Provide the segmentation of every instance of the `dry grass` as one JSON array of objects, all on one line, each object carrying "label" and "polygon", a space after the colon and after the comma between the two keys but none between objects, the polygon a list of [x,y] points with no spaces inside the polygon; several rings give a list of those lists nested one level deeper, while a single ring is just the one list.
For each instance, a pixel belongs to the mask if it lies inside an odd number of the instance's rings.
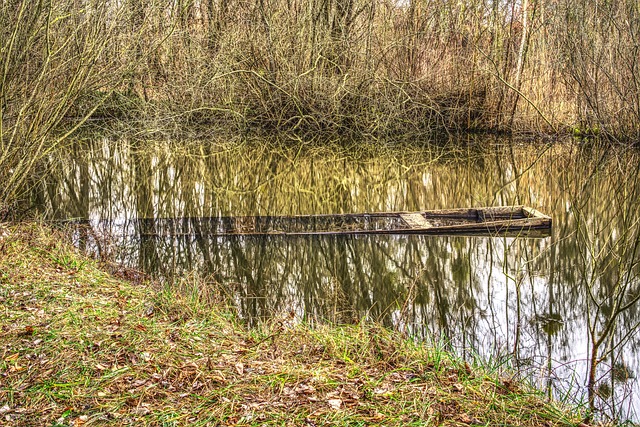
[{"label": "dry grass", "polygon": [[4,228],[0,244],[0,338],[0,415],[4,426],[148,425],[153,426],[243,425],[507,425],[540,426],[580,425],[580,415],[544,398],[518,382],[456,360],[440,350],[418,344],[373,324],[310,328],[290,318],[279,319],[247,331],[220,302],[204,301],[200,292],[189,292],[198,282],[182,282],[183,294],[155,289],[148,283],[135,284],[109,275],[94,262],[76,253],[48,229],[32,225]]}]

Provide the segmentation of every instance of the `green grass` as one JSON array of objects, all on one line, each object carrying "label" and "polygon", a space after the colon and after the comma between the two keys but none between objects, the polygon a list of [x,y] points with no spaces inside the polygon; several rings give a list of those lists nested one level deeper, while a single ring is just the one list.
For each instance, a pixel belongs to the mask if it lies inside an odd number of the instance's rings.
[{"label": "green grass", "polygon": [[558,403],[546,401],[544,396],[526,386],[465,363],[439,349],[404,338],[371,322],[348,326],[331,325],[312,328],[289,317],[274,320],[247,331],[214,293],[198,290],[196,277],[187,277],[173,288],[157,289],[153,283],[134,284],[106,273],[104,267],[82,256],[49,230],[38,225],[14,226],[0,242],[0,411],[3,426],[271,426],[372,426],[478,425],[505,426],[578,426],[585,415]]}]

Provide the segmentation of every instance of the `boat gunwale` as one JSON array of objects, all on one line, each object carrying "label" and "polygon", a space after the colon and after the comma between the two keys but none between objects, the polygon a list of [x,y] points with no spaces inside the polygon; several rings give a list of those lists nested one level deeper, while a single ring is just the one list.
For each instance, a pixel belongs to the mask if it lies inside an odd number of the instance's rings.
[{"label": "boat gunwale", "polygon": [[[168,235],[191,235],[198,234],[216,236],[270,236],[355,235],[414,234],[437,235],[523,235],[535,231],[539,234],[546,234],[541,230],[550,230],[552,225],[552,218],[532,208],[521,205],[510,206],[442,209],[438,210],[381,212],[370,212],[343,214],[328,214],[277,216],[230,216],[208,217],[183,217],[175,220],[184,222],[199,219],[204,219],[254,221],[261,219],[286,220],[305,220],[335,218],[391,218],[403,220],[407,224],[406,228],[394,227],[375,229],[346,229],[303,231],[290,231],[278,230],[262,231],[235,229],[187,233],[172,233]],[[411,226],[402,216],[419,214],[426,219],[444,219],[477,220],[477,222],[445,225],[433,225],[426,227]],[[163,235],[163,233],[139,233],[142,236]],[[161,221],[163,218],[141,220]]]},{"label": "boat gunwale", "polygon": [[[378,218],[399,217],[404,214],[419,214],[431,216],[438,218],[464,219],[473,218],[480,218],[479,213],[489,211],[494,211],[500,215],[492,218],[501,218],[501,220],[538,219],[550,219],[552,218],[532,208],[522,205],[514,205],[512,206],[488,207],[464,208],[457,208],[411,211],[391,211],[326,214],[271,215],[239,215],[235,216],[227,215],[204,217],[183,217],[173,218],[169,217],[147,218],[138,218],[137,221],[153,221],[164,220],[187,221],[197,219],[216,219],[220,220],[233,219],[249,219],[253,218],[258,219],[289,219],[294,220],[298,219],[354,217],[357,218],[369,217]],[[514,217],[513,213],[518,213],[519,210],[520,216]]]}]

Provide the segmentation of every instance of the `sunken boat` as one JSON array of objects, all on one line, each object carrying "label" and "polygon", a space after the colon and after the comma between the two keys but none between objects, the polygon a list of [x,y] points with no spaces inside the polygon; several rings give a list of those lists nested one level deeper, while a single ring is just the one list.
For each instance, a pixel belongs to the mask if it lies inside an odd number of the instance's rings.
[{"label": "sunken boat", "polygon": [[140,236],[177,236],[181,235],[236,236],[263,236],[350,235],[407,234],[442,235],[503,236],[544,237],[550,236],[552,221],[550,217],[532,208],[524,206],[465,208],[421,211],[413,212],[389,212],[280,216],[233,216],[163,219],[137,219]]}]

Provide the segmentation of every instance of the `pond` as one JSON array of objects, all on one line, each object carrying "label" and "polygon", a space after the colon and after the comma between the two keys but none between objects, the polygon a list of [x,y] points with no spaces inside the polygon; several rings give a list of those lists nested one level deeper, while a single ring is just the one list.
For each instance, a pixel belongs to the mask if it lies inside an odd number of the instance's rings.
[{"label": "pond", "polygon": [[[565,400],[587,402],[587,385],[591,383],[596,407],[606,416],[639,419],[638,300],[640,296],[640,158],[635,151],[584,142],[519,142],[470,138],[406,143],[314,143],[271,141],[114,141],[106,138],[75,144],[65,158],[52,161],[51,171],[32,195],[32,204],[50,220],[88,220],[89,228],[74,228],[76,242],[87,251],[145,271],[169,283],[176,274],[197,274],[226,294],[246,323],[291,315],[304,322],[355,322],[366,318],[446,347],[468,359],[479,358],[492,366],[511,366],[539,387]],[[205,217],[252,215],[284,215],[418,210],[524,204],[554,217],[550,238],[422,236],[418,235],[338,236],[217,236],[204,233],[155,233],[151,219],[179,219],[186,222]],[[595,355],[600,362],[594,367],[589,363]]]}]

